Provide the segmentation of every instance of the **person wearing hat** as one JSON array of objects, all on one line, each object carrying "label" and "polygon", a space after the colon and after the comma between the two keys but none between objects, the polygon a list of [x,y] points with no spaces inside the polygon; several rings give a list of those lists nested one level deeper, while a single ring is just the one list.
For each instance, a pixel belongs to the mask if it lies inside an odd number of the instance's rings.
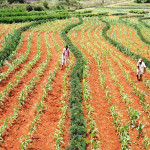
[{"label": "person wearing hat", "polygon": [[62,57],[62,70],[63,68],[64,63],[66,68],[66,63],[69,56],[69,49],[67,45],[63,50]]},{"label": "person wearing hat", "polygon": [[[142,81],[142,76],[146,71],[146,66],[142,59],[140,58],[137,64],[137,79],[138,81]],[[140,74],[140,78],[139,80],[139,76]]]}]

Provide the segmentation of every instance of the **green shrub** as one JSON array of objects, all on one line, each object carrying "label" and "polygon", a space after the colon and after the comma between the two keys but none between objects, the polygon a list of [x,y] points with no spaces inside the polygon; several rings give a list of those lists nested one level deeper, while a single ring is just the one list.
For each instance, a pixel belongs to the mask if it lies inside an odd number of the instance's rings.
[{"label": "green shrub", "polygon": [[139,10],[131,10],[128,12],[132,13],[143,14],[149,13],[149,11]]},{"label": "green shrub", "polygon": [[143,1],[141,0],[133,0],[137,3],[141,3]]},{"label": "green shrub", "polygon": [[32,5],[27,5],[26,8],[27,11],[32,11],[34,9]]},{"label": "green shrub", "polygon": [[34,10],[37,11],[43,11],[45,9],[41,6],[34,6]]},{"label": "green shrub", "polygon": [[49,2],[45,1],[43,3],[44,8],[49,9],[48,3]]}]

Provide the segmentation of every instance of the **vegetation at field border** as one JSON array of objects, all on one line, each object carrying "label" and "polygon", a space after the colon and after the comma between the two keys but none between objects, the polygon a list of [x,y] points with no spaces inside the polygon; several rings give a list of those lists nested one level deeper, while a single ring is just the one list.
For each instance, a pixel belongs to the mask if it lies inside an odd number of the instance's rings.
[{"label": "vegetation at field border", "polygon": [[85,139],[86,135],[86,130],[85,119],[82,112],[82,108],[81,104],[82,98],[82,88],[80,83],[83,77],[83,70],[84,62],[82,53],[79,51],[77,47],[73,45],[71,41],[66,34],[74,27],[83,23],[83,19],[79,18],[79,22],[66,27],[61,33],[62,38],[65,40],[66,44],[67,45],[69,46],[71,51],[74,55],[76,58],[76,63],[71,74],[71,95],[69,99],[70,105],[70,110],[71,114],[70,119],[71,117],[71,122],[70,135],[71,133],[70,140],[70,146],[66,149],[85,149],[86,147]]}]

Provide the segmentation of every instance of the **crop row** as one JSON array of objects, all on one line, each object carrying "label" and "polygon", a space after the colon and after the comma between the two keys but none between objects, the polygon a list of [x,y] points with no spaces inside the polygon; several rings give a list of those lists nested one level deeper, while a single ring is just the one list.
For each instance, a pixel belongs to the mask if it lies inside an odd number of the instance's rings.
[{"label": "crop row", "polygon": [[47,15],[42,15],[38,16],[40,15],[32,16],[20,16],[8,17],[0,18],[0,23],[8,23],[10,24],[16,22],[16,23],[21,22],[27,22],[34,21],[45,20],[46,23],[46,20],[57,19],[62,19],[69,18],[69,15],[65,14],[66,15],[62,14],[49,14]]},{"label": "crop row", "polygon": [[45,15],[49,13],[45,11],[39,12],[35,11],[29,12],[25,11],[27,12],[10,12],[12,13],[8,12],[4,13],[0,13],[0,17],[5,17],[18,16],[28,16],[41,15]]},{"label": "crop row", "polygon": [[150,28],[150,25],[146,24],[143,20],[149,20],[150,18],[150,17],[143,17],[145,18],[141,18],[138,20],[146,26],[146,27]]},{"label": "crop row", "polygon": [[82,108],[81,104],[82,98],[82,87],[80,83],[83,75],[83,70],[84,62],[82,53],[79,51],[77,47],[73,45],[71,41],[66,34],[74,27],[78,25],[82,24],[83,20],[80,18],[78,23],[68,26],[63,30],[62,30],[61,34],[63,38],[67,45],[69,45],[71,51],[74,55],[76,58],[76,63],[71,74],[71,92],[69,100],[70,104],[70,108],[71,116],[70,115],[71,120],[71,124],[70,133],[71,133],[70,137],[71,137],[70,141],[70,145],[69,149],[85,149],[86,143],[85,145],[86,129],[85,120],[82,112]]}]

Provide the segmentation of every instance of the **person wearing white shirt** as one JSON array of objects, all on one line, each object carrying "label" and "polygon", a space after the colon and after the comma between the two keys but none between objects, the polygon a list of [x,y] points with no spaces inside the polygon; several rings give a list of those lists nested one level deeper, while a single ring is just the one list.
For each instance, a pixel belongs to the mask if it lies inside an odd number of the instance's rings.
[{"label": "person wearing white shirt", "polygon": [[[142,75],[145,74],[146,70],[146,66],[142,59],[140,58],[137,64],[137,79],[138,81],[142,81]],[[140,74],[140,78],[139,80],[139,76]]]},{"label": "person wearing white shirt", "polygon": [[63,68],[64,63],[66,68],[66,64],[68,57],[69,59],[69,49],[67,45],[63,50],[62,57],[62,70]]}]

